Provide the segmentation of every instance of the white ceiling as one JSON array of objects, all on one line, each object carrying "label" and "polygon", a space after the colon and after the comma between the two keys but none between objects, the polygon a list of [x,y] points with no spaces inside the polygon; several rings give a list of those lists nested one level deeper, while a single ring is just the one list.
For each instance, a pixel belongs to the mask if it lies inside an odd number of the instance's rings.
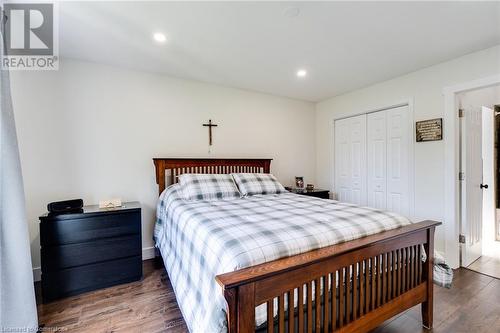
[{"label": "white ceiling", "polygon": [[[60,4],[60,56],[167,74],[178,77],[197,80],[311,101],[317,101],[413,71],[469,53],[500,44],[500,2],[494,2],[314,2],[182,2],[137,2],[66,2]],[[165,45],[159,45],[152,41],[152,32],[163,31],[169,40]],[[289,7],[298,7],[301,13],[294,18],[284,14]],[[308,77],[301,79],[295,77],[298,68],[308,69]]]}]

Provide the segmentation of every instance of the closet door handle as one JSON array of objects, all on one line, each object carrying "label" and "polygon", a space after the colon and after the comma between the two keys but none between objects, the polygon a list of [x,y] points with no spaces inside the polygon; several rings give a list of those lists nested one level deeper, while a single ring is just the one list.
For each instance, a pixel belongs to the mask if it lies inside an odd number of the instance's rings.
[{"label": "closet door handle", "polygon": [[488,184],[480,184],[480,188],[483,189],[488,189],[489,185],[488,187]]}]

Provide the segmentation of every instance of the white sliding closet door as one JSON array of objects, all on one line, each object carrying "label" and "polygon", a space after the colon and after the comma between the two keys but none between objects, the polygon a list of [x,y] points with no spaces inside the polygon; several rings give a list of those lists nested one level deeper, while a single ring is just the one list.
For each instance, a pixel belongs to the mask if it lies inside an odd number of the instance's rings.
[{"label": "white sliding closet door", "polygon": [[366,205],[366,114],[360,116],[352,117],[335,121],[335,182],[340,201],[348,202],[360,205]]},{"label": "white sliding closet door", "polygon": [[386,110],[387,126],[387,210],[399,213],[405,216],[410,216],[409,193],[410,143],[411,145],[412,132],[410,126],[408,105],[396,108]]},{"label": "white sliding closet door", "polygon": [[335,121],[335,182],[340,201],[344,201],[361,205],[366,205],[380,209],[396,212],[406,216],[410,216],[410,157],[412,139],[413,135],[408,106],[403,106]]},{"label": "white sliding closet door", "polygon": [[344,119],[335,121],[335,182],[338,195],[338,200],[350,202],[352,186],[351,181],[350,133],[350,124],[349,119]]},{"label": "white sliding closet door", "polygon": [[367,116],[367,161],[368,165],[367,170],[367,205],[371,207],[387,210],[387,120],[385,111],[369,113]]}]

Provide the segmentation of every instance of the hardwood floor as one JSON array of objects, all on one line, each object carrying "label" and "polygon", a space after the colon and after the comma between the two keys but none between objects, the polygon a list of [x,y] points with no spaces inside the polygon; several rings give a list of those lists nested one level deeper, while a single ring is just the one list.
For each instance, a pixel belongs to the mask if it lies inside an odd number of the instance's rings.
[{"label": "hardwood floor", "polygon": [[[148,260],[143,263],[144,280],[108,288],[71,297],[45,304],[38,304],[39,323],[47,330],[56,328],[66,332],[139,332],[143,333],[156,332],[170,332],[175,333],[188,332],[176,301],[175,296],[166,273],[163,268],[155,269],[154,260]],[[37,285],[37,297],[40,301],[40,289]]]},{"label": "hardwood floor", "polygon": [[486,256],[482,256],[467,267],[468,269],[500,279],[500,259]]},{"label": "hardwood floor", "polygon": [[[153,260],[144,261],[144,280],[80,295],[38,306],[39,322],[47,329],[58,328],[62,331],[71,332],[135,332],[148,333],[152,332],[185,333],[187,329],[177,305],[168,277],[163,268],[155,269]],[[450,290],[435,286],[434,327],[432,332],[453,333],[467,332],[480,333],[500,333],[500,280],[465,269],[460,269],[455,272],[453,286]],[[388,321],[378,328],[372,333],[400,333],[431,332],[422,328],[419,305]],[[39,285],[36,291],[39,295]]]},{"label": "hardwood floor", "polygon": [[[500,333],[500,280],[462,268],[454,272],[453,288],[449,289],[435,286],[434,302],[434,329],[430,332],[449,333]],[[416,306],[375,330],[376,333],[386,332],[390,333],[429,332],[421,327],[420,307]]]}]

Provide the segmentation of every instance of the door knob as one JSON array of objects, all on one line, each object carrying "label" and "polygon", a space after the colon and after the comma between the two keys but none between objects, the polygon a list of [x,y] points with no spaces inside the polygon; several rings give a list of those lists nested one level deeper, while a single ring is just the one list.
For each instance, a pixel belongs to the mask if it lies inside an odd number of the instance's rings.
[{"label": "door knob", "polygon": [[488,189],[489,185],[488,187],[488,184],[480,184],[480,188],[482,189],[485,188],[483,189]]}]

